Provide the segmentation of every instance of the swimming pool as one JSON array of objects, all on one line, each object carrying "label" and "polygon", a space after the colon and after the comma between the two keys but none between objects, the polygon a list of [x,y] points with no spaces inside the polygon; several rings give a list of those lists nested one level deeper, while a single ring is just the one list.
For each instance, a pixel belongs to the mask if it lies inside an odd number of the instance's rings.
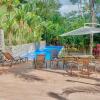
[{"label": "swimming pool", "polygon": [[37,55],[42,54],[46,55],[45,56],[46,61],[47,60],[51,60],[52,59],[51,56],[51,51],[56,49],[59,53],[60,51],[63,47],[64,46],[46,46],[44,49],[30,52],[31,53],[28,53],[24,56],[28,57],[29,60],[31,60],[37,57]]}]

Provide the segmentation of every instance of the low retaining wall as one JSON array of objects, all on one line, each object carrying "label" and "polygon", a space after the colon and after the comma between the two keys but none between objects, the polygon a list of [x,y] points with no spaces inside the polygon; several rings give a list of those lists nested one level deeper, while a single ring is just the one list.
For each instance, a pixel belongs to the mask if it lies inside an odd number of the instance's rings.
[{"label": "low retaining wall", "polygon": [[[5,51],[10,52],[14,57],[19,56],[23,56],[28,53],[34,51],[35,51],[35,43],[30,43],[28,44],[16,45],[17,46],[8,47],[8,45],[5,49]],[[40,44],[40,49],[42,49],[46,46],[46,42],[45,41],[41,41]]]}]

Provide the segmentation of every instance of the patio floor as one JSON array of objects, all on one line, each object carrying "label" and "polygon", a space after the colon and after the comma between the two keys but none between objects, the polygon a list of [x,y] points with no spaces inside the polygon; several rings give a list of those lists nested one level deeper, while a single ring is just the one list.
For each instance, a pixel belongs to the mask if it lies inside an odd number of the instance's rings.
[{"label": "patio floor", "polygon": [[[20,64],[16,65],[11,68],[9,68],[9,72],[5,71],[5,73],[0,75],[0,100],[100,100],[100,74],[94,75],[90,78],[74,77],[68,76],[65,71],[61,70],[55,70],[51,69],[45,70],[47,69],[37,70],[33,69],[32,65],[30,62],[25,64]],[[0,68],[1,70],[1,66]],[[5,68],[7,68],[6,66]]]}]

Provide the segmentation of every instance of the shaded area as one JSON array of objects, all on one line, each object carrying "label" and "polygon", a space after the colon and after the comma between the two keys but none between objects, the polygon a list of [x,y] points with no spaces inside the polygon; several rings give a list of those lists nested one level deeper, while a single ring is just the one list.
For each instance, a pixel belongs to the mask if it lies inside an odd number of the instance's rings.
[{"label": "shaded area", "polygon": [[51,70],[46,69],[42,69],[42,71],[44,71],[57,74],[63,75],[67,75],[67,73],[65,72],[60,72],[56,70],[53,70],[49,69]]},{"label": "shaded area", "polygon": [[17,75],[19,78],[23,78],[24,80],[31,81],[44,81],[44,79],[37,77],[39,76],[25,74],[21,73]]},{"label": "shaded area", "polygon": [[8,69],[2,69],[4,68],[0,69],[0,75],[5,74],[6,74],[8,73]]},{"label": "shaded area", "polygon": [[23,66],[21,65],[17,67],[14,67],[9,70],[9,73],[11,73],[15,75],[15,76],[23,79],[29,81],[44,81],[46,79],[43,79],[33,74],[29,74],[29,72],[32,72],[34,70],[31,65],[30,67],[29,64],[23,64]]},{"label": "shaded area", "polygon": [[84,82],[73,80],[67,80],[65,81],[70,82],[74,83],[74,82],[86,84],[90,85],[99,86],[100,86],[99,82],[98,84],[95,84]]},{"label": "shaded area", "polygon": [[74,93],[79,92],[92,93],[100,93],[100,87],[92,87],[84,86],[86,87],[78,86],[76,87],[69,87],[65,89],[64,90],[62,94],[64,94],[68,95]]},{"label": "shaded area", "polygon": [[48,94],[49,96],[58,100],[69,100],[64,97],[58,94],[53,92],[49,92]]},{"label": "shaded area", "polygon": [[[67,75],[71,77],[78,77],[86,79],[96,80],[94,81],[100,82],[100,78],[93,77],[89,76],[91,77],[84,76],[86,75],[81,75],[79,76],[78,73],[79,72],[71,74],[65,71],[66,72],[62,72],[55,70],[53,70],[49,69],[51,70],[46,69],[42,69],[42,71],[44,71],[57,74],[63,75]],[[98,83],[97,85],[99,85]]]},{"label": "shaded area", "polygon": [[[29,73],[34,71],[36,69],[33,68],[31,63],[30,62],[28,63],[15,65],[14,67],[10,68],[9,69],[9,73],[15,74],[14,75],[24,79],[26,80],[30,80],[30,81],[34,80],[38,81],[42,81],[46,80],[44,79],[39,76],[32,74],[30,75]],[[49,72],[52,74],[53,73],[63,75],[67,75],[73,77],[78,77],[78,76],[79,75],[71,75],[65,71],[57,70],[45,69],[41,69],[42,71]],[[79,76],[79,77],[83,77],[82,78],[94,80],[98,82],[100,81],[100,78],[94,77],[93,77]],[[91,84],[89,85],[93,85],[100,86],[100,84]],[[66,81],[74,82],[76,81],[68,80]],[[83,83],[85,84],[89,84],[90,83]]]},{"label": "shaded area", "polygon": [[8,74],[9,68],[11,67],[7,66],[2,66],[1,62],[0,65],[0,75],[4,74]]},{"label": "shaded area", "polygon": [[[100,78],[89,76],[89,77],[86,75],[82,74],[78,75],[78,73],[70,74],[67,73],[67,75],[68,75],[72,77],[80,77],[81,78],[94,80],[98,82],[100,82]],[[95,72],[95,74],[96,74],[96,73]]]}]

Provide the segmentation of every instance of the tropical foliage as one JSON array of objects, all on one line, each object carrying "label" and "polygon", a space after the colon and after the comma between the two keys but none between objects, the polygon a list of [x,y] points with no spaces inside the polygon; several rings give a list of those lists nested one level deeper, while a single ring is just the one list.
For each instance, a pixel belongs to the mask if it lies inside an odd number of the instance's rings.
[{"label": "tropical foliage", "polygon": [[[59,35],[70,31],[78,28],[84,25],[84,23],[89,22],[91,22],[91,15],[89,14],[84,14],[84,16],[80,16],[80,15],[75,16],[75,13],[73,12],[64,16],[62,16],[58,10],[60,6],[59,1],[57,0],[0,0],[0,26],[5,32],[5,39],[6,45],[13,45],[27,43],[34,42],[42,40],[46,40],[47,44],[58,44],[62,45],[67,44],[71,46],[76,46],[77,48],[81,48],[80,47],[84,48],[84,46],[88,46],[89,44],[89,36],[85,36],[69,37],[65,37],[63,38],[59,37]],[[76,0],[71,0],[71,2],[75,3],[78,1]],[[96,42],[100,42],[100,40],[98,39],[96,40],[95,38]],[[98,3],[99,0],[96,2]],[[99,17],[98,20],[100,20]]]}]

